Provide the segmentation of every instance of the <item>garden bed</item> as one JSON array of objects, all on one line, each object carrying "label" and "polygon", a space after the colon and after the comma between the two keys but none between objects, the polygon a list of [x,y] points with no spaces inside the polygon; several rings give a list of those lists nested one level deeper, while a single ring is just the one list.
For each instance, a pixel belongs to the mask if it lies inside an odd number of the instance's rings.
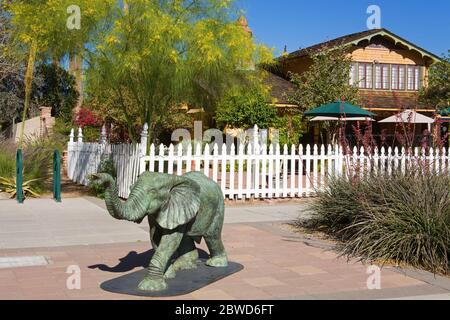
[{"label": "garden bed", "polygon": [[383,175],[369,175],[363,178],[353,178],[341,177],[333,180],[327,189],[319,193],[316,201],[312,204],[313,214],[311,219],[299,221],[296,226],[309,231],[320,232],[335,240],[341,254],[364,261],[398,266],[407,265],[439,274],[450,275],[449,259],[450,255],[450,177],[448,172],[435,173],[425,170],[410,170],[406,173],[394,172],[389,176]]}]

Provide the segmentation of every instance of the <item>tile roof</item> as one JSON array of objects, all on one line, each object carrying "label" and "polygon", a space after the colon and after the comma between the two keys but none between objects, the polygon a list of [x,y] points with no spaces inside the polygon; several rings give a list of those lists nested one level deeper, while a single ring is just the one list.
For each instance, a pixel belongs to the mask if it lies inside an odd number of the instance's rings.
[{"label": "tile roof", "polygon": [[[295,51],[289,54],[284,58],[289,59],[293,59],[303,57],[319,51],[326,48],[333,47],[350,44],[361,39],[362,40],[367,37],[379,34],[386,35],[390,37],[394,38],[410,48],[413,48],[418,51],[429,56],[435,60],[440,60],[440,58],[434,54],[425,50],[398,36],[386,29],[382,28],[383,29],[378,29],[368,30],[361,32],[351,34],[317,44],[306,48]],[[282,59],[283,57],[278,58]]]},{"label": "tile roof", "polygon": [[275,99],[277,104],[292,104],[288,100],[286,96],[287,93],[295,91],[296,86],[289,81],[281,77],[270,72],[267,72],[267,75],[264,81],[265,84],[271,87],[270,94],[271,98]]}]

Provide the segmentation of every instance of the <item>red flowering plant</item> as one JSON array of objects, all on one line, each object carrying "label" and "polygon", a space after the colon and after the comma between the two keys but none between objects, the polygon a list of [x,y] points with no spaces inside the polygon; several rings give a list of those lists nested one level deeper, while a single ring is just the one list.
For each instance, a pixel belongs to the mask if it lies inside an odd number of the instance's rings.
[{"label": "red flowering plant", "polygon": [[83,129],[83,141],[88,142],[95,142],[99,140],[100,136],[101,129],[103,122],[101,118],[94,112],[90,109],[86,108],[82,108],[76,113],[74,121],[73,121],[75,126]]},{"label": "red flowering plant", "polygon": [[86,108],[81,108],[76,115],[74,123],[79,127],[83,128],[88,127],[101,127],[102,123],[100,118],[91,110]]}]

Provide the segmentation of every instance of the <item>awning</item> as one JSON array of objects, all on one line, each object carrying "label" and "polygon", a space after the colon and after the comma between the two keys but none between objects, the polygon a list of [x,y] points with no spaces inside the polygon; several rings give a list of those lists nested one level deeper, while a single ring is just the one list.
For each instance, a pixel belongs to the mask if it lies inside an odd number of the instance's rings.
[{"label": "awning", "polygon": [[450,115],[450,108],[446,108],[444,109],[445,108],[441,109],[438,113],[440,115],[445,117],[449,117]]},{"label": "awning", "polygon": [[435,120],[422,114],[415,112],[417,111],[411,110],[405,110],[405,111],[396,115],[390,117],[383,120],[379,121],[379,123],[404,123],[425,124],[432,124],[436,121]]}]

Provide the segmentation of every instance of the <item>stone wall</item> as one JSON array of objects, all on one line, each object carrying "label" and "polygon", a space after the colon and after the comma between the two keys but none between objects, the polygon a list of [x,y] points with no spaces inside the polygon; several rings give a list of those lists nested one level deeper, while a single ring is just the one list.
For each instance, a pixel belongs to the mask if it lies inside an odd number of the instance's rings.
[{"label": "stone wall", "polygon": [[[51,107],[40,107],[40,116],[25,121],[24,139],[31,139],[39,137],[48,136],[51,132],[55,124],[55,118],[51,116]],[[13,137],[16,143],[20,138],[20,132],[22,127],[22,123],[17,123],[14,127],[13,131],[14,135]]]}]

